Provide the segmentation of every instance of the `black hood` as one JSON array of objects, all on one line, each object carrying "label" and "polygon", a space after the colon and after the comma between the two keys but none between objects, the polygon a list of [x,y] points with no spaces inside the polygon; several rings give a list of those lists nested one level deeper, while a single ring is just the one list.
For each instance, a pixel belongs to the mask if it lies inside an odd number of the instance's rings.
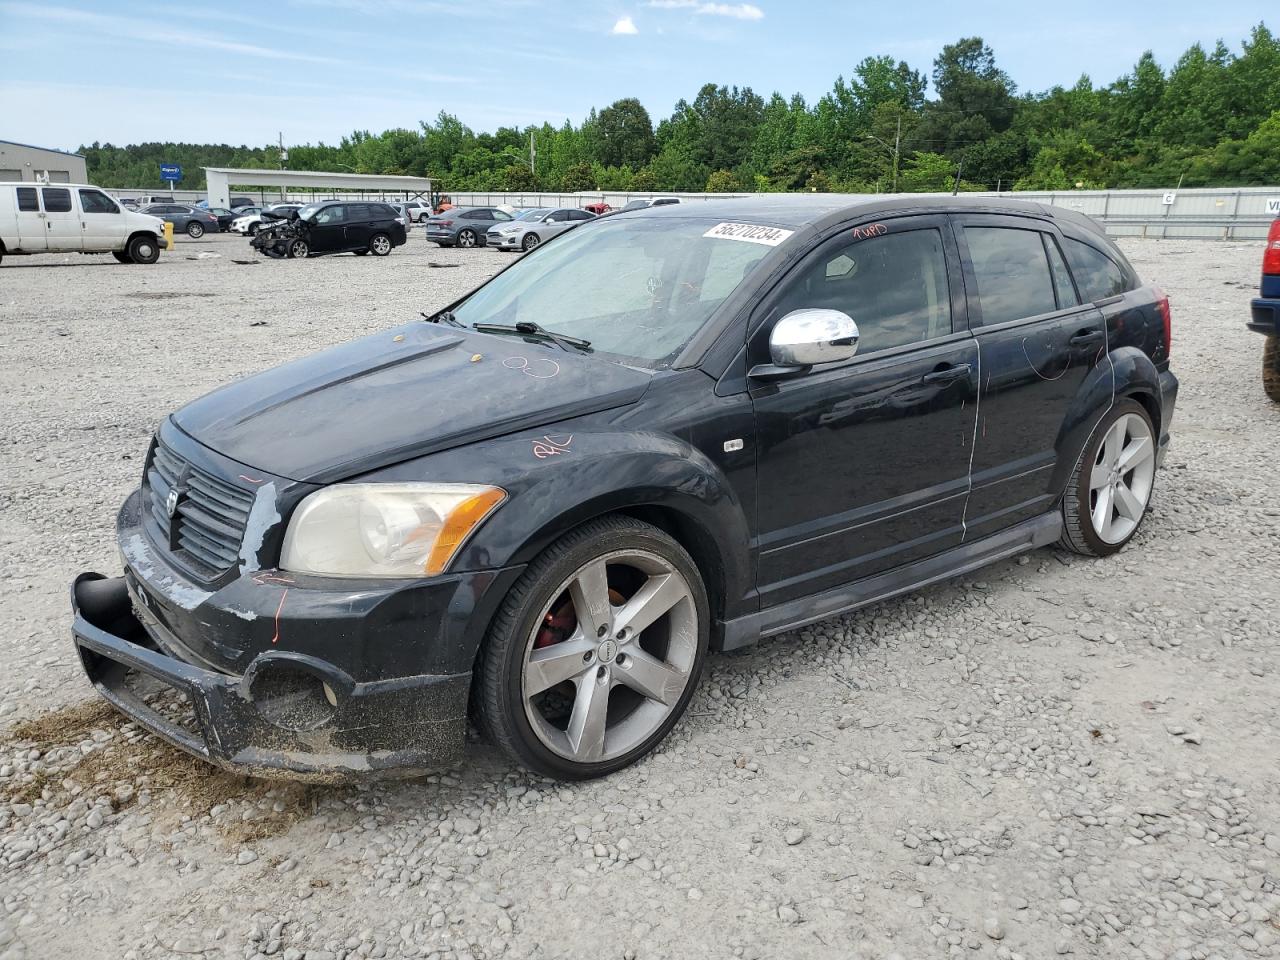
[{"label": "black hood", "polygon": [[486,335],[419,322],[362,338],[225,386],[183,407],[172,418],[192,438],[232,460],[293,480],[329,483],[428,453],[634,402],[642,395],[652,376],[643,371],[514,336]]}]

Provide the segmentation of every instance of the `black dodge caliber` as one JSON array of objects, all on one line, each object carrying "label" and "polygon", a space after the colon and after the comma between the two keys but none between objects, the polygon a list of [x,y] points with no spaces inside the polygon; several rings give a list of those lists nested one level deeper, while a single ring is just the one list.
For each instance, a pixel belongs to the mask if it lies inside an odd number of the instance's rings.
[{"label": "black dodge caliber", "polygon": [[705,657],[1053,542],[1099,558],[1123,548],[1144,519],[1168,435],[1178,384],[1169,369],[1170,307],[1090,220],[1063,210],[1003,199],[770,197],[671,206],[604,218],[552,240],[427,321],[387,330],[227,386],[173,413],[157,430],[140,484],[117,518],[123,577],[82,574],[74,584],[74,638],[88,676],[113,704],[172,743],[237,772],[328,779],[436,768],[461,757],[469,718],[520,763],[554,778],[593,778],[635,762],[667,735],[692,697]]}]

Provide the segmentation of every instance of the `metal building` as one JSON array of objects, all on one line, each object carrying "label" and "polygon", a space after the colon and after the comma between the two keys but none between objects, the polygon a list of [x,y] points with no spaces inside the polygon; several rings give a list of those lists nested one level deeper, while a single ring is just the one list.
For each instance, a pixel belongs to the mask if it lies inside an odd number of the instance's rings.
[{"label": "metal building", "polygon": [[0,181],[20,181],[33,182],[47,174],[49,183],[88,183],[85,157],[81,155],[19,143],[0,140]]}]

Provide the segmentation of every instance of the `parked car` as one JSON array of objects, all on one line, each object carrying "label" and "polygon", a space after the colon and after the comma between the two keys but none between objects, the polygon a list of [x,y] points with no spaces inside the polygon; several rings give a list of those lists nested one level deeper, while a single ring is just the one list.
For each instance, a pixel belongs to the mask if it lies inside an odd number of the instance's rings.
[{"label": "parked car", "polygon": [[0,182],[0,257],[52,252],[111,253],[121,263],[153,264],[158,260],[164,237],[163,221],[157,217],[127,210],[97,187],[80,184],[43,185],[18,182]]},{"label": "parked car", "polygon": [[430,204],[426,201],[419,199],[402,202],[412,216],[412,222],[416,223],[424,221],[431,216],[433,212]]},{"label": "parked car", "polygon": [[680,199],[675,197],[657,197],[659,198],[636,199],[631,200],[615,212],[627,212],[654,207],[672,205],[680,203]]},{"label": "parked car", "polygon": [[241,214],[237,211],[225,208],[208,208],[208,212],[214,215],[217,219],[220,231],[225,232],[229,230],[231,225]]},{"label": "parked car", "polygon": [[561,208],[533,211],[536,216],[521,216],[508,223],[490,229],[487,234],[486,245],[507,251],[521,250],[528,251],[545,241],[585,222],[596,219],[595,215],[585,210],[574,208]]},{"label": "parked car", "polygon": [[351,252],[361,255],[372,253],[376,256],[385,256],[406,241],[406,225],[390,204],[378,202],[339,201],[308,204],[297,210],[275,210],[267,212],[267,217],[251,242],[254,248],[273,258],[302,258],[334,253]]},{"label": "parked car", "polygon": [[[1121,551],[1141,527],[1168,439],[1179,383],[1169,368],[1170,307],[1091,220],[1070,210],[1001,198],[764,196],[612,216],[521,259],[437,314],[227,385],[164,419],[116,523],[124,576],[79,575],[73,586],[74,640],[88,677],[121,711],[174,744],[232,770],[338,779],[398,768],[428,770],[461,757],[472,705],[480,728],[515,760],[544,776],[583,780],[631,765],[667,736],[690,701],[709,650],[728,650],[1052,543],[1098,558]],[[130,691],[128,667],[188,694],[189,713],[163,716]],[[1133,560],[1094,575],[1122,579]]]},{"label": "parked car", "polygon": [[584,205],[583,209],[598,216],[610,212],[613,208],[607,203],[600,201]]},{"label": "parked car", "polygon": [[138,203],[136,199],[130,198],[114,198],[117,203],[118,204],[128,210],[138,210]]},{"label": "parked car", "polygon": [[1252,301],[1249,329],[1264,335],[1262,380],[1265,393],[1272,402],[1280,403],[1280,219],[1276,219],[1270,228],[1263,257],[1260,297]]},{"label": "parked car", "polygon": [[143,213],[158,217],[173,224],[175,232],[184,232],[193,239],[202,238],[208,229],[216,233],[221,229],[218,217],[209,211],[184,204],[152,204],[143,209]]},{"label": "parked car", "polygon": [[434,214],[425,221],[426,238],[442,247],[455,246],[470,248],[484,245],[487,232],[496,223],[512,221],[512,215],[496,207],[476,207],[472,208],[451,208],[444,213]]},{"label": "parked car", "polygon": [[263,214],[268,211],[273,212],[279,211],[284,212],[300,209],[303,205],[299,203],[277,203],[264,208],[240,208],[237,212],[244,214],[232,221],[230,229],[234,232],[251,236],[255,235],[262,224]]},{"label": "parked car", "polygon": [[396,218],[407,230],[411,228],[414,222],[413,214],[406,204],[398,202],[389,202],[385,204],[395,212]]},{"label": "parked car", "polygon": [[234,210],[238,210],[245,207],[254,207],[260,205],[250,197],[241,197],[232,197],[230,200],[230,207]]},{"label": "parked car", "polygon": [[151,205],[161,203],[172,203],[176,202],[173,194],[161,194],[159,195],[144,195],[138,198],[137,202],[140,208],[144,208]]}]

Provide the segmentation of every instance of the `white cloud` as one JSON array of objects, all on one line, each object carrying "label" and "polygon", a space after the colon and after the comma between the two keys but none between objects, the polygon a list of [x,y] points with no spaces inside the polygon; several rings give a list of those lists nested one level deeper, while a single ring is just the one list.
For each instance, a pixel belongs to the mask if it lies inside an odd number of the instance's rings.
[{"label": "white cloud", "polygon": [[697,14],[719,16],[744,20],[759,20],[765,17],[762,9],[750,3],[737,3],[733,4],[709,2],[702,0],[648,0],[645,6],[662,9],[687,9]]},{"label": "white cloud", "polygon": [[630,16],[622,16],[613,26],[611,33],[615,35],[637,35],[639,31],[634,22]]}]

